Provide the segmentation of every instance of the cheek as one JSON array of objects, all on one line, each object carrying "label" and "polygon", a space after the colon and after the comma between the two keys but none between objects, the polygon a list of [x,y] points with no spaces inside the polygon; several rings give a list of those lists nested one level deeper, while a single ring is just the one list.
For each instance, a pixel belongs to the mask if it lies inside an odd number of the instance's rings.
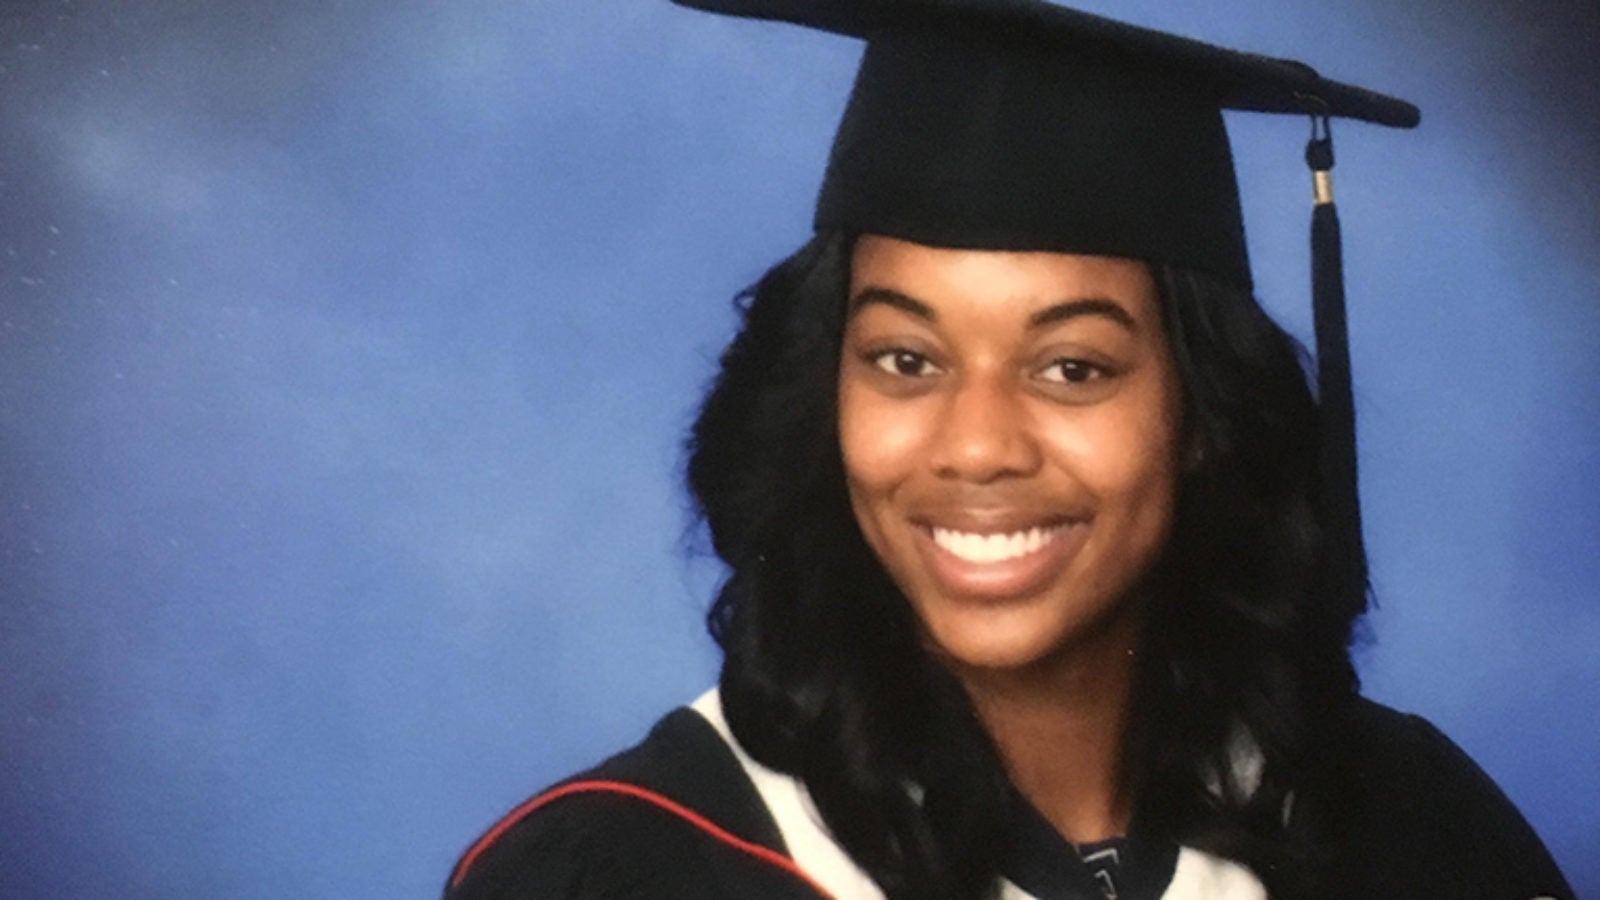
[{"label": "cheek", "polygon": [[1165,544],[1175,512],[1179,473],[1180,441],[1176,422],[1170,419],[1151,422],[1138,451],[1128,453],[1126,464],[1119,473],[1126,488],[1124,498],[1133,522],[1130,527],[1137,529],[1147,544],[1146,551],[1154,554]]},{"label": "cheek", "polygon": [[916,403],[890,402],[846,377],[841,379],[839,410],[840,447],[847,478],[853,495],[861,493],[871,500],[880,500],[915,471],[929,428],[927,418]]},{"label": "cheek", "polygon": [[1052,455],[1064,470],[1097,500],[1131,519],[1168,519],[1177,485],[1179,441],[1176,417],[1161,404],[1111,405],[1057,427],[1043,429],[1052,446]]}]

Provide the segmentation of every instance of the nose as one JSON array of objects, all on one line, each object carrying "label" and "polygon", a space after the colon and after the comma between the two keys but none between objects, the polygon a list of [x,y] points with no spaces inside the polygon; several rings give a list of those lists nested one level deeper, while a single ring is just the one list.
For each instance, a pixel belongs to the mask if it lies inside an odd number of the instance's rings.
[{"label": "nose", "polygon": [[941,412],[941,418],[930,461],[937,476],[982,484],[1009,477],[1024,477],[1036,473],[1042,462],[1041,448],[1032,432],[1025,400],[1017,386],[1008,384],[1005,378],[986,377],[961,384],[950,394]]}]

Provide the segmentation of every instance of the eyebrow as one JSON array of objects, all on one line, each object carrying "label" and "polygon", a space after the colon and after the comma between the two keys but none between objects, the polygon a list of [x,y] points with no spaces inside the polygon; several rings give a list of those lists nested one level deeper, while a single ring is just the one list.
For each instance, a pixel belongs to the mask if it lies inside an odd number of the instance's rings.
[{"label": "eyebrow", "polygon": [[[1028,321],[1028,329],[1033,330],[1081,316],[1099,316],[1109,319],[1129,331],[1135,333],[1139,330],[1136,322],[1123,306],[1107,298],[1089,297],[1059,302],[1032,314]],[[875,304],[887,305],[932,323],[939,321],[936,311],[926,303],[891,289],[867,286],[850,299],[848,315],[852,317],[865,307]]]},{"label": "eyebrow", "polygon": [[880,304],[890,306],[930,322],[938,322],[938,316],[932,308],[923,302],[894,290],[869,285],[852,297],[849,304],[848,317],[853,317],[863,309],[874,304]]},{"label": "eyebrow", "polygon": [[1110,299],[1091,297],[1060,302],[1035,313],[1029,317],[1029,329],[1035,329],[1080,316],[1093,315],[1107,318],[1131,332],[1137,333],[1139,329],[1134,319],[1123,306]]}]

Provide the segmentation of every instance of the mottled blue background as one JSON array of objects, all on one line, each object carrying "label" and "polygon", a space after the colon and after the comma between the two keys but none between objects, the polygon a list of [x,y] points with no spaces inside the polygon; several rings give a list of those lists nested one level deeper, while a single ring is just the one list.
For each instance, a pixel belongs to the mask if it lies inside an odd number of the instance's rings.
[{"label": "mottled blue background", "polygon": [[[847,40],[696,15],[655,1],[6,2],[0,22],[0,897],[429,897],[470,837],[525,793],[634,739],[655,715],[710,683],[715,658],[698,622],[718,569],[693,551],[679,478],[681,436],[733,321],[728,298],[808,235],[811,198],[859,48]],[[1600,896],[1600,357],[1600,11],[1588,0],[1381,2],[1377,0],[1094,0],[1087,8],[1287,57],[1417,100],[1426,114],[1415,134],[1349,124],[1337,130],[1370,547],[1380,608],[1361,661],[1371,694],[1432,717],[1476,756],[1535,822],[1582,892]],[[1232,119],[1260,289],[1285,324],[1307,335],[1305,122]]]}]

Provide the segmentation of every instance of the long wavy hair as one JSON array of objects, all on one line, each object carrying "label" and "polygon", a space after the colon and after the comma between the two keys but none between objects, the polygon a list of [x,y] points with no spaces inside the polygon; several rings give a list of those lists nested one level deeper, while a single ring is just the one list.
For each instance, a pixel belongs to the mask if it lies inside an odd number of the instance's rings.
[{"label": "long wavy hair", "polygon": [[[892,900],[971,900],[991,895],[999,873],[1012,794],[995,747],[956,680],[923,649],[912,609],[866,543],[850,510],[838,436],[837,384],[853,238],[824,232],[739,296],[743,327],[727,349],[688,443],[688,482],[715,549],[730,570],[708,615],[709,630],[724,652],[720,694],[732,731],[755,760],[802,779],[835,838]],[[1322,544],[1316,500],[1316,411],[1299,346],[1246,294],[1199,273],[1152,265],[1184,392],[1185,422],[1203,452],[1181,479],[1173,532],[1154,572],[1127,748],[1135,785],[1137,829],[1146,837],[1207,849],[1251,865],[1275,895],[1303,893],[1314,855],[1317,810],[1294,794],[1314,779],[1328,715],[1357,692],[1347,646],[1365,598],[1326,597],[1316,576]],[[1291,802],[1297,825],[1285,826]]]}]

